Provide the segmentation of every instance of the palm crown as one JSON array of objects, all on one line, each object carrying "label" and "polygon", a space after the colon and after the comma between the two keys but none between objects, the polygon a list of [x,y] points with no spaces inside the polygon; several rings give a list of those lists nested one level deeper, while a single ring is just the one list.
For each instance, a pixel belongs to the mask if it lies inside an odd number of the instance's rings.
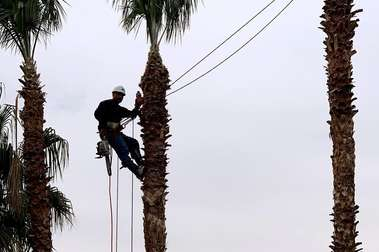
[{"label": "palm crown", "polygon": [[122,26],[128,32],[138,29],[144,19],[146,22],[147,37],[153,46],[157,47],[159,44],[159,38],[161,35],[165,35],[167,41],[170,41],[180,37],[189,26],[190,18],[191,14],[196,10],[198,0],[113,0],[113,4],[122,10]]},{"label": "palm crown", "polygon": [[41,39],[47,39],[52,32],[58,30],[61,26],[63,18],[65,14],[60,1],[56,0],[0,0],[0,46],[7,48],[17,49],[25,59],[30,58],[34,58],[34,53],[37,42]]}]

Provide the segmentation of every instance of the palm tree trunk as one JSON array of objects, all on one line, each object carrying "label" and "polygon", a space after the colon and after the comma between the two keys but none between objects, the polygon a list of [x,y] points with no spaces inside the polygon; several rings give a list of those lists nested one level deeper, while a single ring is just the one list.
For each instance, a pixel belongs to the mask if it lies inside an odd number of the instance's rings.
[{"label": "palm tree trunk", "polygon": [[35,62],[31,59],[26,59],[21,68],[24,74],[23,79],[19,80],[24,85],[20,93],[24,100],[24,107],[20,116],[24,124],[24,139],[23,152],[25,164],[25,182],[28,199],[28,208],[31,218],[31,230],[29,236],[33,250],[36,252],[52,252],[52,243],[50,226],[51,220],[50,210],[48,196],[48,184],[50,179],[47,176],[47,170],[44,161],[44,143],[43,137],[44,109],[45,95],[42,91],[39,79],[39,74],[37,74]]},{"label": "palm tree trunk", "polygon": [[327,36],[324,43],[326,46],[326,58],[328,63],[327,67],[329,104],[331,120],[328,122],[330,126],[330,134],[333,144],[333,150],[332,161],[334,180],[334,187],[333,196],[334,200],[333,215],[334,232],[332,237],[333,241],[330,247],[334,252],[355,252],[360,244],[355,241],[358,233],[356,230],[356,215],[358,212],[358,207],[355,203],[355,186],[354,182],[355,168],[355,144],[353,136],[354,132],[354,125],[353,118],[357,111],[352,102],[357,98],[353,98],[352,71],[351,57],[355,54],[353,47],[354,30],[358,25],[358,20],[352,18],[362,10],[352,11],[353,4],[353,0],[325,0],[324,13],[321,17],[324,19],[321,23]]},{"label": "palm tree trunk", "polygon": [[142,78],[140,86],[143,92],[144,100],[144,104],[141,110],[140,121],[142,128],[142,137],[144,145],[145,157],[145,176],[142,188],[143,192],[144,214],[144,232],[146,252],[161,252],[166,251],[166,244],[165,205],[167,192],[166,167],[168,163],[166,153],[168,147],[167,140],[169,137],[169,116],[166,107],[167,103],[166,94],[169,87],[169,75],[167,70],[163,64],[158,49],[152,48],[149,54],[148,60],[145,72]]}]

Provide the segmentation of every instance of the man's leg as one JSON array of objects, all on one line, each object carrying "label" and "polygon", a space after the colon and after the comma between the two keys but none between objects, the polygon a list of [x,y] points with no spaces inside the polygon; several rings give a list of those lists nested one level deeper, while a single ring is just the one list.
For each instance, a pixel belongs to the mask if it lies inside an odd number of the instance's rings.
[{"label": "man's leg", "polygon": [[115,150],[122,163],[122,167],[126,167],[134,173],[137,171],[138,166],[133,162],[129,156],[129,150],[125,140],[122,134],[120,133],[114,135],[112,134],[108,135],[108,140],[113,149]]},{"label": "man's leg", "polygon": [[129,149],[131,156],[136,162],[138,165],[142,165],[143,161],[142,155],[141,155],[140,151],[140,147],[138,141],[135,139],[127,136],[123,134],[123,137]]}]

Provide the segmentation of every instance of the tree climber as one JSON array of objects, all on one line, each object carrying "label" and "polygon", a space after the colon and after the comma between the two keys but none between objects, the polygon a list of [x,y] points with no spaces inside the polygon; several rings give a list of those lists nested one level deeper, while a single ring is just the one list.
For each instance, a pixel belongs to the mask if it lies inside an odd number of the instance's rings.
[{"label": "tree climber", "polygon": [[[120,168],[126,167],[135,174],[138,179],[142,180],[144,171],[143,161],[138,141],[135,139],[124,135],[121,131],[123,128],[120,123],[122,118],[136,118],[139,113],[139,110],[143,103],[143,99],[139,93],[137,93],[135,101],[135,107],[131,111],[119,105],[123,100],[126,93],[123,86],[116,86],[112,92],[112,99],[105,100],[100,103],[94,114],[99,123],[98,127],[101,139],[107,139],[112,148],[115,150],[122,163],[122,167]],[[134,161],[138,164],[135,164],[129,156],[129,152]]]}]

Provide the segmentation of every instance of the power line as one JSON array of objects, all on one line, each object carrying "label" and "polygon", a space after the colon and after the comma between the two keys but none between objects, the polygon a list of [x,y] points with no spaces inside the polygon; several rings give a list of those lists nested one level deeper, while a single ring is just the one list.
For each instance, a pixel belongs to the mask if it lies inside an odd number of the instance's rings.
[{"label": "power line", "polygon": [[268,27],[294,2],[294,0],[291,0],[283,9],[260,30],[251,38],[246,42],[239,48],[219,63],[203,74],[199,76],[193,80],[177,89],[166,95],[169,96],[183,89],[197,81],[205,76],[217,68],[235,55],[257,37]]},{"label": "power line", "polygon": [[201,59],[198,62],[185,72],[173,82],[170,86],[172,86],[186,75],[201,63],[217,50],[244,28],[263,12],[277,0],[273,0],[268,4],[256,14],[245,23],[227,38],[210,52]]}]

